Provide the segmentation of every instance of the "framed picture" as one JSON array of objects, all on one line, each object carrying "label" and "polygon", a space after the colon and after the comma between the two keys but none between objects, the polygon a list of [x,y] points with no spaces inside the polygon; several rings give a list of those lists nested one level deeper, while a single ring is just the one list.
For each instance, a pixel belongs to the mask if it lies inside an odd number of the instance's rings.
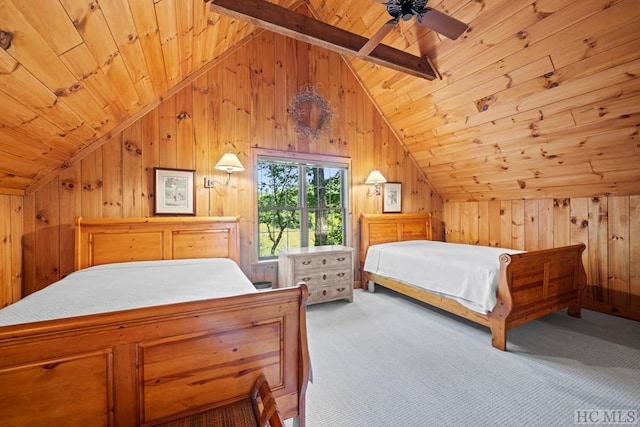
[{"label": "framed picture", "polygon": [[155,186],[155,197],[154,214],[159,215],[195,215],[195,188],[194,184],[195,176],[195,171],[193,170],[154,168]]},{"label": "framed picture", "polygon": [[402,211],[402,199],[401,188],[402,184],[395,182],[388,182],[383,185],[383,213],[398,213]]}]

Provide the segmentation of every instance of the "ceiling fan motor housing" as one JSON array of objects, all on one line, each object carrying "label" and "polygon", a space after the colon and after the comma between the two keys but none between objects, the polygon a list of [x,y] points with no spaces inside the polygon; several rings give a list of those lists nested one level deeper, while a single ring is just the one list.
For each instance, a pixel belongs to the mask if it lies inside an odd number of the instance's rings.
[{"label": "ceiling fan motor housing", "polygon": [[412,16],[420,14],[425,7],[428,0],[391,0],[386,3],[387,11],[395,20],[401,19],[407,22]]},{"label": "ceiling fan motor housing", "polygon": [[387,11],[393,18],[385,24],[397,25],[400,19],[407,21],[416,15],[416,22],[454,41],[469,29],[469,25],[433,8],[426,6],[429,0],[387,0],[385,4]]}]

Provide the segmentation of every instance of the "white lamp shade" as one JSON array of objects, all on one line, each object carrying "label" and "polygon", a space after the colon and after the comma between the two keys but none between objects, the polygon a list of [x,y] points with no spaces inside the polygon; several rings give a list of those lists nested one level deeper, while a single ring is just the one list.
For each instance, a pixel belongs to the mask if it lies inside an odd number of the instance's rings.
[{"label": "white lamp shade", "polygon": [[245,169],[241,163],[236,155],[232,153],[225,153],[215,166],[215,169],[225,171],[230,173],[235,172],[244,171]]},{"label": "white lamp shade", "polygon": [[370,184],[372,185],[379,184],[387,182],[386,178],[382,175],[380,171],[376,170],[373,170],[366,179],[365,184]]}]

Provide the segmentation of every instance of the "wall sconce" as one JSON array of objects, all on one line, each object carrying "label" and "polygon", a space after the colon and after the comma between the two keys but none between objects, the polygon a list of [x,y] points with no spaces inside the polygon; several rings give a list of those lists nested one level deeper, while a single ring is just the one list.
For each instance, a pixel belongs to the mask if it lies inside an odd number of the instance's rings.
[{"label": "wall sconce", "polygon": [[225,153],[215,166],[214,168],[217,170],[221,170],[227,172],[227,177],[225,181],[221,182],[217,181],[210,177],[205,177],[204,182],[204,188],[213,188],[215,182],[219,184],[219,185],[226,186],[229,184],[231,175],[234,172],[238,172],[246,170],[241,163],[236,155],[232,153]]},{"label": "wall sconce", "polygon": [[376,187],[372,193],[370,190],[367,192],[367,196],[370,197],[376,195],[376,196],[381,194],[380,184],[387,182],[386,178],[383,176],[379,170],[372,170],[371,172],[365,181],[365,184],[369,185],[373,185]]}]

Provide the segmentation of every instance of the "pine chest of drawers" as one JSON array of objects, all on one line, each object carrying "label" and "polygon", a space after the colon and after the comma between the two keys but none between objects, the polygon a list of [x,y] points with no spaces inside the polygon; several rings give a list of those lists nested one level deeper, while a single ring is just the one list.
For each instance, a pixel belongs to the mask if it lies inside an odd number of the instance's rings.
[{"label": "pine chest of drawers", "polygon": [[287,287],[294,286],[300,282],[304,282],[307,286],[309,291],[308,304],[324,302],[340,299],[347,299],[353,302],[353,249],[349,247],[338,245],[299,248],[280,250],[278,261],[278,287]]}]

